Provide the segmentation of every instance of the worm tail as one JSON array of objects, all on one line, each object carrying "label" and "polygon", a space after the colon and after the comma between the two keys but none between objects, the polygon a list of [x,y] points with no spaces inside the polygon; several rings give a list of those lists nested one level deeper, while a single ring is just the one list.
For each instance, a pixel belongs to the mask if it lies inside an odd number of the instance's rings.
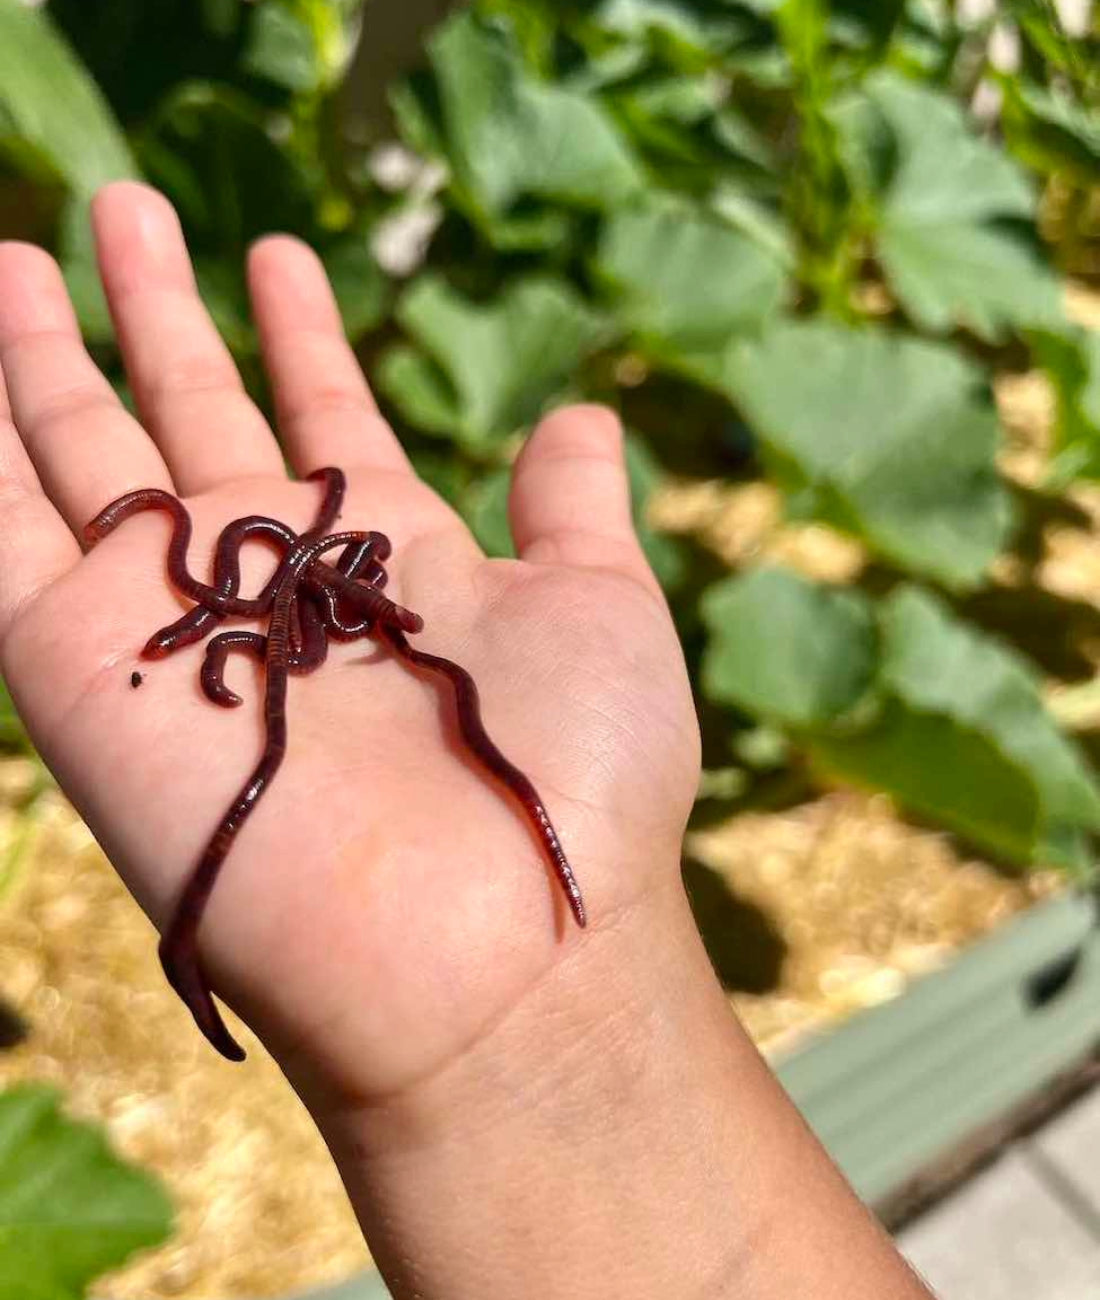
[{"label": "worm tail", "polygon": [[233,1062],[240,1062],[246,1059],[246,1054],[229,1032],[211,994],[207,980],[198,962],[193,941],[189,944],[181,944],[171,931],[161,941],[158,949],[164,971],[170,984],[191,1012],[199,1029],[215,1049],[224,1057]]},{"label": "worm tail", "polygon": [[542,799],[529,778],[506,758],[487,734],[481,716],[479,695],[473,678],[467,671],[451,661],[415,650],[400,630],[382,624],[381,633],[399,655],[414,666],[447,678],[455,691],[460,729],[467,747],[487,769],[511,790],[522,806],[545,851],[578,926],[583,929],[587,924],[587,914],[581,890]]}]

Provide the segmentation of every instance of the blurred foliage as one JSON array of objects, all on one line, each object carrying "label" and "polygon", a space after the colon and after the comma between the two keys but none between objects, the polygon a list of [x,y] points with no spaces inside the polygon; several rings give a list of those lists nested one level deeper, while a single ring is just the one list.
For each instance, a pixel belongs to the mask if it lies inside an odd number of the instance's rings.
[{"label": "blurred foliage", "polygon": [[[462,511],[490,551],[508,554],[507,473],[521,433],[550,402],[574,395],[609,401],[624,410],[639,529],[671,600],[698,682],[709,766],[745,798],[775,765],[806,760],[822,775],[887,790],[914,813],[949,828],[1008,863],[1056,862],[1086,872],[1100,821],[1100,787],[1082,752],[1043,708],[1040,677],[1024,652],[1028,589],[998,584],[999,560],[1026,560],[1035,511],[1056,512],[1074,481],[1100,476],[1100,345],[1063,316],[1063,277],[1100,268],[1100,28],[1070,37],[1049,0],[1011,0],[990,20],[970,21],[948,0],[485,0],[460,8],[429,37],[422,67],[392,85],[393,118],[411,158],[403,180],[380,176],[338,95],[361,19],[353,0],[52,1],[36,12],[0,0],[0,153],[18,203],[0,203],[0,219],[57,249],[98,359],[122,383],[84,221],[88,195],[110,176],[144,174],[180,209],[206,300],[256,393],[263,393],[240,264],[247,244],[264,230],[291,229],[318,247],[334,279],[346,323],[421,474]],[[645,500],[670,472],[698,480],[773,483],[791,520],[819,522],[859,542],[867,562],[846,590],[772,567],[730,573],[715,554],[651,529]],[[1056,444],[1048,481],[1023,496],[998,465],[1004,437],[990,389],[995,372],[1032,367],[1048,373],[1058,400]],[[377,260],[401,225],[430,236],[422,264],[381,270]],[[1021,56],[1010,72],[991,59],[993,22],[1013,30]],[[757,736],[769,737],[767,764],[754,760]],[[981,614],[1021,602],[1012,618]]]},{"label": "blurred foliage", "polygon": [[0,1093],[0,1294],[15,1300],[81,1300],[92,1280],[124,1263],[135,1252],[158,1244],[168,1237],[173,1214],[165,1193],[152,1177],[123,1163],[113,1154],[98,1129],[65,1118],[59,1110],[57,1096],[52,1089],[24,1085]]}]

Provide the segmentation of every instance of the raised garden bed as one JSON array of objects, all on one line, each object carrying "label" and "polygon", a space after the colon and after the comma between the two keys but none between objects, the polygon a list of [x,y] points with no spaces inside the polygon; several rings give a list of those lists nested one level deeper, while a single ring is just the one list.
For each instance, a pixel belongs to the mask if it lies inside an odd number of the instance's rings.
[{"label": "raised garden bed", "polygon": [[[689,873],[706,928],[729,934],[730,948],[755,943],[759,990],[730,994],[738,1011],[864,1194],[876,1199],[967,1130],[1039,1083],[1087,1045],[1098,977],[1088,905],[1077,899],[1046,899],[1052,880],[1005,878],[986,865],[960,857],[947,837],[900,822],[885,800],[839,793],[782,813],[749,815],[692,837],[698,867]],[[33,1030],[19,1048],[0,1052],[0,1086],[23,1080],[57,1083],[75,1114],[103,1121],[122,1154],[162,1175],[179,1209],[179,1230],[169,1243],[101,1284],[95,1294],[108,1300],[274,1296],[316,1292],[332,1300],[374,1300],[376,1281],[323,1290],[370,1267],[367,1255],[327,1153],[278,1071],[253,1041],[247,1066],[231,1070],[211,1055],[162,981],[150,929],[79,822],[59,797],[49,793],[30,818],[33,841],[19,877],[0,905],[0,944],[6,953],[2,992]],[[1085,942],[1085,956],[1066,988],[1041,988],[1043,1008],[1029,1011],[1035,977]],[[0,765],[8,806],[18,803],[29,772],[18,762]],[[24,831],[10,812],[0,815],[0,848]],[[724,871],[737,885],[736,898],[721,880]],[[909,1072],[922,1080],[912,1096]]]}]

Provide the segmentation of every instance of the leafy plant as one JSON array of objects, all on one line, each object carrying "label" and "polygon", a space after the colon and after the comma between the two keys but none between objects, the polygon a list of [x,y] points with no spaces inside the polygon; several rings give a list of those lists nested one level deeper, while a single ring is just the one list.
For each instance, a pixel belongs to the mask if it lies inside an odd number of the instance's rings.
[{"label": "leafy plant", "polygon": [[[992,588],[995,562],[1014,546],[1022,517],[997,462],[1002,437],[989,383],[997,366],[1018,365],[1023,348],[1057,380],[1062,445],[1047,491],[1095,470],[1094,339],[1064,320],[1061,281],[1040,238],[1037,152],[1007,120],[1003,140],[969,118],[966,104],[981,75],[992,76],[982,32],[920,4],[622,2],[563,5],[477,2],[448,22],[432,43],[428,68],[397,91],[398,121],[409,145],[447,168],[446,215],[409,302],[440,305],[438,315],[397,313],[407,338],[383,359],[379,373],[409,441],[428,431],[484,464],[528,416],[517,405],[481,403],[477,437],[471,437],[470,404],[443,399],[438,336],[465,337],[443,285],[459,286],[482,320],[504,320],[535,265],[587,302],[603,323],[598,335],[558,334],[579,355],[568,376],[530,363],[524,347],[490,349],[482,381],[472,352],[460,364],[465,388],[523,393],[526,406],[577,390],[621,401],[638,439],[660,463],[683,465],[713,478],[762,473],[782,492],[791,519],[816,520],[859,541],[868,556],[856,591],[818,588],[790,573],[753,572],[724,581],[703,596],[702,694],[726,716],[726,737],[736,754],[745,722],[783,729],[821,773],[889,790],[910,810],[945,824],[1005,861],[1089,866],[1100,792],[1085,758],[1045,712],[1037,674],[995,633],[970,624],[945,601]],[[557,174],[564,153],[543,147],[538,117],[517,107],[564,88],[592,123],[593,159],[605,160],[611,181],[596,198]],[[492,66],[499,90],[479,98],[458,92],[467,76],[484,88]],[[698,642],[695,610],[677,602],[688,644]],[[1073,123],[1086,139],[1097,118],[1082,102]],[[569,140],[569,175],[582,175],[579,133]],[[729,764],[729,749],[710,754],[717,768]],[[1010,84],[1031,96],[1025,73]]]},{"label": "leafy plant", "polygon": [[80,1300],[91,1281],[124,1263],[135,1252],[158,1244],[169,1236],[173,1213],[164,1192],[151,1177],[119,1161],[96,1128],[63,1117],[55,1091],[35,1086],[18,1086],[0,1094],[0,1293],[12,1300]]},{"label": "leafy plant", "polygon": [[[255,390],[263,396],[239,266],[246,243],[267,228],[291,228],[318,246],[335,280],[348,327],[420,472],[461,509],[490,551],[509,553],[505,495],[518,437],[550,402],[571,394],[614,402],[624,411],[638,523],[698,670],[711,765],[745,762],[737,787],[753,792],[753,737],[768,734],[776,763],[801,753],[824,776],[873,785],[1010,862],[1089,866],[1100,796],[1091,767],[1042,706],[1042,680],[1015,637],[1027,614],[998,622],[989,612],[1028,595],[999,581],[1006,562],[1031,563],[1035,512],[1056,511],[1071,483],[1100,474],[1100,347],[1063,315],[1063,271],[1098,265],[1097,33],[1067,34],[1048,0],[1013,0],[997,17],[1015,24],[1023,56],[1015,72],[991,64],[991,21],[969,22],[958,5],[924,0],[473,0],[431,34],[421,68],[391,88],[400,138],[440,179],[391,194],[372,184],[363,148],[344,132],[335,97],[359,24],[352,0],[215,0],[157,8],[123,3],[109,35],[78,0],[51,0],[43,15],[0,0],[0,18],[63,94],[39,111],[45,78],[28,73],[0,88],[0,149],[65,263],[86,327],[110,373],[121,380],[95,284],[79,206],[106,175],[141,173],[161,185],[181,210],[207,301]],[[646,501],[670,470],[696,479],[770,482],[792,521],[813,522],[853,539],[864,557],[848,590],[768,568],[705,578],[720,566],[646,524]],[[1041,367],[1057,394],[1056,442],[1046,481],[1024,496],[999,465],[1003,435],[990,390],[999,370]],[[435,229],[423,268],[408,284],[390,284],[371,253],[379,223],[410,214]],[[1000,93],[1000,116],[978,120],[970,109],[981,84]],[[61,53],[55,24],[79,55]]]}]

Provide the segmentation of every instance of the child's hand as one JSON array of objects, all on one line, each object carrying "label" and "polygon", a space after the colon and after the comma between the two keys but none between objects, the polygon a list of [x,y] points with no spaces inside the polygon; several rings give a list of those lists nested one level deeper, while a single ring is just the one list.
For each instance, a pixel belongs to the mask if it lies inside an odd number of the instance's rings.
[{"label": "child's hand", "polygon": [[[417,476],[376,408],[350,349],[317,257],[290,238],[270,238],[254,249],[248,266],[254,307],[279,414],[280,445],[249,398],[199,299],[178,223],[164,198],[128,182],[107,188],[93,208],[102,273],[142,423],[129,416],[84,349],[57,266],[39,249],[9,243],[0,256],[0,667],[35,743],[144,907],[161,927],[214,828],[254,765],[262,744],[260,671],[234,659],[230,673],[250,707],[229,715],[205,701],[198,686],[201,648],[144,668],[144,687],[129,684],[145,639],[182,612],[165,572],[168,521],[142,516],[82,557],[81,529],[104,505],[133,488],[163,488],[184,498],[196,524],[192,571],[206,574],[213,540],[230,519],[261,512],[303,530],[317,511],[319,487],[290,480],[329,464],[346,470],[350,489],[340,528],[382,530],[394,540],[391,595],[426,618],[418,646],[461,662],[479,681],[489,733],[540,789],[582,886],[596,935],[643,896],[675,882],[681,836],[696,786],[699,741],[684,665],[667,610],[632,529],[619,426],[599,408],[563,410],[542,425],[516,465],[511,514],[519,561],[487,561],[458,517]],[[397,1093],[459,1058],[584,938],[573,931],[535,840],[508,796],[467,761],[455,743],[451,697],[363,643],[335,650],[325,670],[290,685],[288,760],[230,854],[200,935],[204,962],[217,986],[306,1081],[360,1097]],[[260,546],[246,550],[245,592],[258,590],[273,560]],[[180,1032],[195,1032],[181,1007]]]}]

